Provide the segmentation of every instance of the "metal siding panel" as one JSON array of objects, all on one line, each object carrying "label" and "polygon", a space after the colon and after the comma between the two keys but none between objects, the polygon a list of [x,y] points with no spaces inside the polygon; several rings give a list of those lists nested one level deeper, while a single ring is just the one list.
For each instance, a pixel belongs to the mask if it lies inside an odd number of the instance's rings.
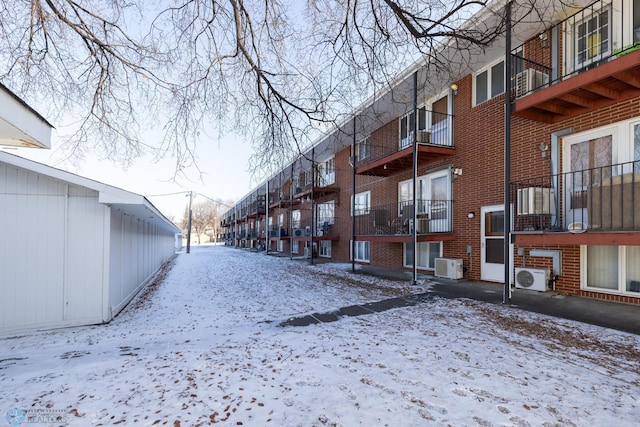
[{"label": "metal siding panel", "polygon": [[102,313],[104,253],[103,231],[104,221],[103,216],[108,208],[98,203],[98,196],[96,192],[84,191],[76,187],[70,187],[70,194],[76,194],[69,199],[68,241],[66,267],[66,288],[67,320],[73,323],[81,324],[87,322],[101,321]]},{"label": "metal siding panel", "polygon": [[25,329],[40,327],[62,321],[62,271],[61,267],[63,234],[64,198],[55,191],[50,191],[49,186],[40,187],[40,176],[3,164],[0,173],[2,177],[0,200],[0,223],[11,224],[3,234],[3,243],[0,248],[1,291],[4,299],[12,303],[5,305],[0,318],[0,330]]}]

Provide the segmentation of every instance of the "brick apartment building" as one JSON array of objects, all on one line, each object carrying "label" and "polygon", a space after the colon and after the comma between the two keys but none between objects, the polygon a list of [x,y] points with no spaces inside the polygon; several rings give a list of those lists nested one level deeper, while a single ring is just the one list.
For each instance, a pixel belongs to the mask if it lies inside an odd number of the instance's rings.
[{"label": "brick apartment building", "polygon": [[[522,11],[515,7],[510,54],[507,59],[504,38],[480,52],[457,52],[453,45],[443,44],[439,59],[454,58],[456,65],[446,73],[419,62],[398,77],[391,89],[370,99],[336,130],[236,204],[221,220],[227,245],[301,257],[313,257],[431,273],[437,276],[504,283],[506,270],[515,288],[552,289],[568,294],[640,304],[640,0],[601,0],[594,2],[574,2],[571,8],[553,3],[539,10],[534,19],[517,19]],[[505,146],[510,150],[508,189],[510,208],[505,210]],[[505,246],[505,211],[508,215],[510,245]],[[507,270],[504,263],[506,247],[511,255]],[[507,110],[505,86],[509,90],[510,106]],[[506,122],[511,130],[505,138]]]}]

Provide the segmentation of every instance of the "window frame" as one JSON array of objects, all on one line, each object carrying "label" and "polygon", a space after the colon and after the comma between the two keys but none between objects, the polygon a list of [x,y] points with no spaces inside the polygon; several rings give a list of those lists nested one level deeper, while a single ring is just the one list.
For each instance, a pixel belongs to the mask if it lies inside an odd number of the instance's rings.
[{"label": "window frame", "polygon": [[[371,248],[370,241],[363,241],[355,240],[357,241],[350,240],[350,259],[357,262],[370,263],[371,253]],[[353,255],[354,245],[358,255],[360,252],[364,252],[369,258],[355,258],[354,253]],[[363,246],[362,251],[357,247]]]},{"label": "window frame", "polygon": [[[617,248],[617,258],[615,270],[617,271],[617,289],[611,289],[603,287],[589,286],[588,269],[588,251],[589,247],[598,245],[580,245],[580,289],[587,291],[601,293],[621,295],[627,296],[640,297],[640,292],[627,290],[627,249],[631,246],[621,245],[605,245],[612,246]],[[602,262],[609,262],[609,260],[597,258]],[[631,247],[637,248],[636,245]]]},{"label": "window frame", "polygon": [[[361,192],[351,196],[351,216],[356,216],[365,215],[370,213],[371,205],[371,190],[366,190],[368,191]],[[366,197],[366,207],[363,211],[356,208],[363,203],[358,203],[358,199],[362,198]]]},{"label": "window frame", "polygon": [[[473,89],[472,93],[473,101],[473,106],[478,106],[505,93],[504,83],[505,69],[505,58],[502,57],[479,70],[473,74]],[[493,94],[492,88],[493,86],[493,69],[502,62],[502,89],[499,93]],[[479,102],[478,99],[478,85],[477,80],[482,74],[487,73],[487,82],[485,90],[486,98]]]},{"label": "window frame", "polygon": [[[442,257],[443,245],[443,241],[427,241],[425,242],[418,242],[418,247],[420,252],[423,251],[419,248],[426,248],[426,257],[428,261],[437,258]],[[407,251],[409,247],[413,245],[413,243],[404,243],[403,248],[403,265],[405,268],[409,268],[413,267],[413,262],[412,258],[409,263]],[[426,270],[431,271],[435,270],[435,260],[432,266],[430,265],[425,266],[421,265],[417,265],[417,269],[422,270]],[[439,245],[436,256],[432,256],[430,246],[433,244],[437,244]]]}]

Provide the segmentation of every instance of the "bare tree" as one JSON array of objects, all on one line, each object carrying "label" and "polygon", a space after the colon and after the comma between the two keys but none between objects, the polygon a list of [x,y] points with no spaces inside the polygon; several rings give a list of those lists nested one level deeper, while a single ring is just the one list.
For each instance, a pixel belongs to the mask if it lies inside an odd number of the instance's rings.
[{"label": "bare tree", "polygon": [[[72,154],[80,156],[90,149],[116,161],[128,162],[145,151],[175,158],[177,174],[186,166],[196,164],[195,147],[231,130],[247,136],[257,151],[252,166],[267,173],[278,168],[317,136],[322,124],[331,124],[379,88],[389,84],[394,76],[416,58],[433,58],[439,43],[448,40],[463,49],[488,45],[503,32],[503,2],[474,0],[441,0],[407,1],[377,0],[307,0],[306,4],[292,0],[192,0],[148,2],[116,0],[23,0],[3,2],[0,8],[0,80],[53,118],[72,117],[66,145]],[[487,25],[470,19],[481,10],[494,17]],[[146,128],[162,128],[161,135],[147,133]]]}]

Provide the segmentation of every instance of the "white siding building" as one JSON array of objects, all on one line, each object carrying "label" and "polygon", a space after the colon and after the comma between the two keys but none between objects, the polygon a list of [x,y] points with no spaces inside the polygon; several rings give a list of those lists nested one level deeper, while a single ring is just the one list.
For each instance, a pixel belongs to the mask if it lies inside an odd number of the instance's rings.
[{"label": "white siding building", "polygon": [[0,335],[26,330],[73,326],[108,322],[123,308],[175,252],[175,235],[180,231],[144,197],[0,151],[0,223],[4,227],[0,244],[0,292],[3,302],[0,312]]},{"label": "white siding building", "polygon": [[[0,294],[2,301],[0,312],[0,336],[24,331],[109,322],[149,281],[175,252],[178,228],[162,215],[147,199],[142,196],[0,151]],[[50,147],[51,124],[0,84],[0,146]]]}]

